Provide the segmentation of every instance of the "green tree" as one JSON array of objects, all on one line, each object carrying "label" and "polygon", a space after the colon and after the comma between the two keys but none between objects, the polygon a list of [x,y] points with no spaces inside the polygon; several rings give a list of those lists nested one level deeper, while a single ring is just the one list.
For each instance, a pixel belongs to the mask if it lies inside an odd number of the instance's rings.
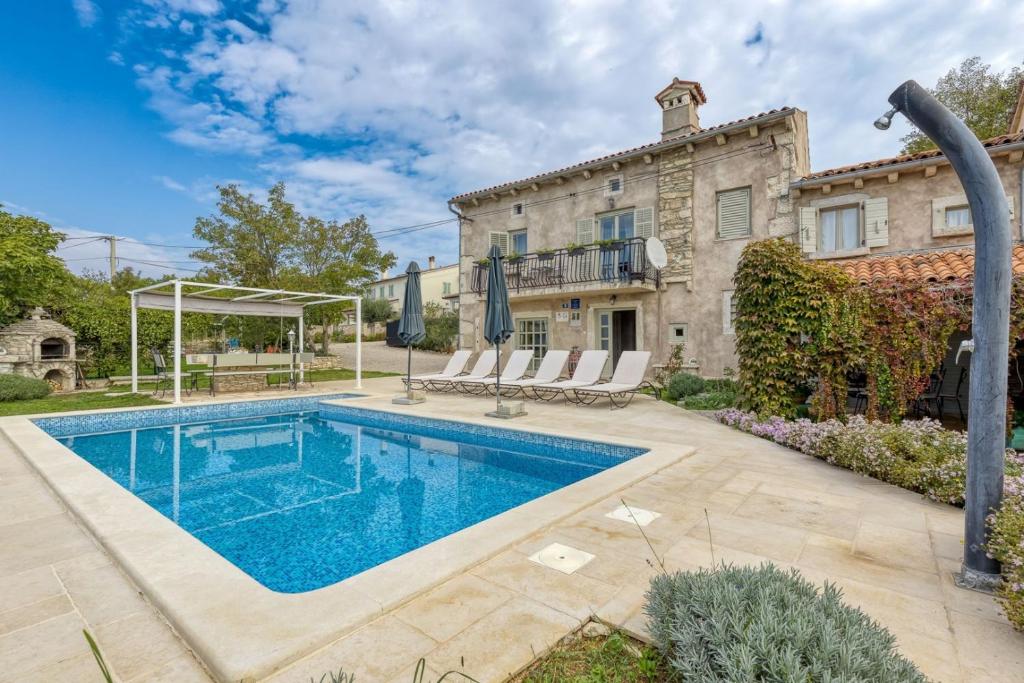
[{"label": "green tree", "polygon": [[0,204],[0,325],[4,325],[21,316],[26,309],[45,303],[47,293],[65,280],[69,275],[62,260],[55,255],[56,248],[65,237],[62,233],[54,231],[50,225],[34,217],[14,214],[4,211]]},{"label": "green tree", "polygon": [[[376,238],[372,235],[365,217],[361,215],[342,223],[308,216],[302,217],[295,252],[297,272],[294,277],[294,287],[303,291],[322,291],[334,294],[355,294],[365,289],[381,271],[395,265],[395,255],[390,252],[382,252]],[[311,310],[311,315],[316,316],[323,328],[322,352],[327,353],[333,326],[352,304],[322,304]]]},{"label": "green tree", "polygon": [[[935,87],[928,91],[966,123],[980,140],[1005,134],[1017,101],[1021,79],[1024,73],[1020,67],[1014,67],[1004,72],[994,72],[989,64],[984,63],[976,56],[964,60],[957,68],[952,69],[938,81]],[[902,153],[914,153],[934,148],[932,141],[919,131],[915,129],[901,139],[904,145]]]},{"label": "green tree", "polygon": [[363,298],[361,312],[363,322],[368,323],[385,323],[394,317],[394,312],[389,300],[381,298]]},{"label": "green tree", "polygon": [[244,194],[233,184],[218,188],[220,195],[218,206],[219,215],[197,218],[193,231],[194,237],[208,242],[209,246],[192,252],[192,257],[206,264],[208,273],[217,279],[247,286],[277,288],[287,275],[300,229],[301,217],[293,205],[285,199],[285,186],[280,181],[269,190],[267,204],[261,204],[250,194]]}]

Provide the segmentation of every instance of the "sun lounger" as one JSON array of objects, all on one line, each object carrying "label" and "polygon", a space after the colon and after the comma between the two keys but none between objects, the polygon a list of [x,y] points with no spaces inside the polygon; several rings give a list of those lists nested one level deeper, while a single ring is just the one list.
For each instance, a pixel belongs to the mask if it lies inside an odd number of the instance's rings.
[{"label": "sun lounger", "polygon": [[612,377],[609,382],[571,390],[572,396],[567,396],[567,400],[588,405],[602,397],[608,397],[613,408],[621,408],[628,405],[645,382],[644,377],[652,354],[647,351],[624,351],[620,356]]},{"label": "sun lounger", "polygon": [[[525,393],[525,389],[538,385],[551,383],[557,381],[560,376],[570,353],[564,350],[549,350],[545,355],[534,377],[507,381],[503,376],[501,383],[501,389],[503,396],[512,397],[520,393]],[[488,392],[493,394],[494,384],[487,386]]]},{"label": "sun lounger", "polygon": [[403,383],[411,384],[413,388],[425,388],[428,382],[433,381],[441,381],[453,378],[463,373],[468,362],[472,354],[470,350],[457,350],[450,358],[444,370],[439,373],[435,373],[415,375],[408,379],[403,377]]},{"label": "sun lounger", "polygon": [[444,391],[455,388],[455,380],[459,380],[468,379],[472,380],[483,379],[489,376],[493,373],[498,361],[497,353],[495,349],[489,349],[482,352],[478,358],[471,371],[465,375],[459,375],[455,377],[439,378],[432,379],[425,381],[425,386],[433,390]]},{"label": "sun lounger", "polygon": [[531,387],[533,397],[542,400],[551,400],[559,395],[567,396],[566,391],[593,385],[600,381],[600,376],[608,356],[608,350],[587,350],[582,353],[578,364],[571,379],[543,384],[537,384]]},{"label": "sun lounger", "polygon": [[[514,350],[500,373],[502,386],[508,381],[521,379],[529,367],[533,354],[533,350]],[[468,375],[454,378],[450,381],[457,391],[472,394],[481,394],[485,392],[488,385],[497,385],[498,376],[476,377]]]}]

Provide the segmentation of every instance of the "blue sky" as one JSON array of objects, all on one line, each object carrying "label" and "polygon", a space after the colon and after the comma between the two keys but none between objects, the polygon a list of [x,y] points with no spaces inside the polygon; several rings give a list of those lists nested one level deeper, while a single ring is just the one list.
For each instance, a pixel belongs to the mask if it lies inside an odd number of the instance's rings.
[{"label": "blue sky", "polygon": [[[976,54],[1000,69],[1021,63],[1024,4],[1007,2],[833,2],[825,12],[819,3],[681,3],[671,0],[485,3],[357,3],[268,0],[230,3],[219,0],[50,0],[4,4],[0,14],[5,30],[0,46],[0,136],[0,200],[9,210],[39,215],[71,235],[112,234],[142,242],[188,246],[195,217],[213,211],[216,185],[234,181],[258,195],[279,179],[302,210],[341,219],[364,212],[376,231],[449,218],[444,200],[453,194],[520,177],[657,139],[661,120],[652,96],[674,77],[701,81],[708,96],[701,119],[709,126],[787,104],[809,112],[814,169],[894,154],[907,127],[899,120],[886,135],[870,127],[892,89],[907,77],[929,85],[964,58]],[[436,255],[442,264],[457,260],[456,226],[446,225],[381,239],[400,261]],[[119,253],[152,274],[175,268],[187,275],[187,250],[120,242]],[[61,249],[74,268],[104,268],[102,242]]]}]

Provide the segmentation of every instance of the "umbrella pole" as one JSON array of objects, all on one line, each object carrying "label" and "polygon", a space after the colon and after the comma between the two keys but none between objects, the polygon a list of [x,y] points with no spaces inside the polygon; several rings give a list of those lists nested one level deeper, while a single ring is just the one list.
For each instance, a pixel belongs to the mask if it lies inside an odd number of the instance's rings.
[{"label": "umbrella pole", "polygon": [[496,397],[497,401],[496,410],[500,411],[501,404],[500,381],[501,370],[500,361],[500,341],[495,343],[496,349],[496,365],[498,373],[496,379]]},{"label": "umbrella pole", "polygon": [[412,400],[413,393],[411,386],[411,351],[412,345],[410,341],[407,344],[407,399]]}]

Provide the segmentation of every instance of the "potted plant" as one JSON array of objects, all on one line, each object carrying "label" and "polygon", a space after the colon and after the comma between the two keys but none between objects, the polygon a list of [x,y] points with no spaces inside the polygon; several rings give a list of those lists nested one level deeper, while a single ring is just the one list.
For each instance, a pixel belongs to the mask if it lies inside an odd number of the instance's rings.
[{"label": "potted plant", "polygon": [[524,259],[524,255],[517,253],[512,253],[506,258],[506,262],[512,264],[516,264],[522,262]]},{"label": "potted plant", "polygon": [[574,242],[568,244],[566,248],[567,252],[572,256],[577,256],[583,254],[586,248],[586,245],[580,244]]},{"label": "potted plant", "polygon": [[539,261],[549,261],[553,259],[555,255],[555,249],[539,249],[535,252]]},{"label": "potted plant", "polygon": [[490,264],[490,258],[483,258],[476,261],[475,260],[475,264],[481,268],[488,268]]},{"label": "potted plant", "polygon": [[595,242],[603,252],[612,251],[618,251],[622,249],[624,245],[624,241],[620,239],[608,239],[604,240],[599,240]]}]

